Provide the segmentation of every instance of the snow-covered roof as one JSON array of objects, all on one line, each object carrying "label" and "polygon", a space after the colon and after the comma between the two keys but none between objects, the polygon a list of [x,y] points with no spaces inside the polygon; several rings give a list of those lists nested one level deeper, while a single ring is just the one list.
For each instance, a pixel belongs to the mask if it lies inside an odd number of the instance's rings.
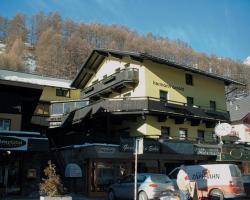
[{"label": "snow-covered roof", "polygon": [[14,81],[16,82],[27,83],[44,86],[48,86],[64,88],[70,88],[71,80],[60,79],[51,77],[42,76],[34,74],[18,72],[15,71],[3,70],[0,69],[0,79],[3,80]]},{"label": "snow-covered roof", "polygon": [[95,146],[108,147],[117,147],[121,146],[116,144],[100,143],[83,143],[85,144],[75,145],[68,146],[57,148],[58,149],[71,149],[82,148]]}]

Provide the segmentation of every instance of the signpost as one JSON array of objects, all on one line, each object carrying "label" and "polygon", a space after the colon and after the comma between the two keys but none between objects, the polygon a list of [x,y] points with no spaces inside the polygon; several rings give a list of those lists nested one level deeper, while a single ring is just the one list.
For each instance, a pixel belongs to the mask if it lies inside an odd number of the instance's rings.
[{"label": "signpost", "polygon": [[138,159],[137,155],[139,154],[143,154],[143,148],[144,150],[143,143],[143,138],[136,138],[135,141],[135,146],[134,144],[135,148],[135,168],[134,183],[134,200],[138,199],[137,198],[137,165]]}]

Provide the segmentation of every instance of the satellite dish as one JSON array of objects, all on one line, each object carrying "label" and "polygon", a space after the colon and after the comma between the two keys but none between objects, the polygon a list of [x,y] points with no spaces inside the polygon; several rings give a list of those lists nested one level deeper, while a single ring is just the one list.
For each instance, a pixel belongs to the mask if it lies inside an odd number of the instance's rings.
[{"label": "satellite dish", "polygon": [[215,128],[215,134],[220,137],[223,136],[229,135],[231,133],[232,127],[230,124],[226,123],[220,123],[216,125]]}]

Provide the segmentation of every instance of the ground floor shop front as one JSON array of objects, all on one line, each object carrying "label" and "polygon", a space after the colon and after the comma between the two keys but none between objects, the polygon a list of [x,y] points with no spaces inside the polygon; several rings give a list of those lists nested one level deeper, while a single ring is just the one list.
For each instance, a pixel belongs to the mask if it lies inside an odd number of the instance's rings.
[{"label": "ground floor shop front", "polygon": [[5,132],[0,132],[0,197],[11,195],[24,195],[31,196],[39,194],[39,185],[42,175],[42,171],[47,162],[50,158],[48,146],[48,140],[45,138],[38,137],[38,134],[23,132],[11,132],[7,131]]},{"label": "ground floor shop front", "polygon": [[[107,144],[93,144],[77,145],[67,148],[58,149],[56,153],[58,154],[65,163],[64,180],[65,186],[68,188],[69,192],[80,193],[90,196],[104,196],[109,185],[128,174],[134,173],[135,159],[132,149],[132,145],[125,141],[126,142],[119,145]],[[150,142],[144,146],[144,152],[142,155],[138,155],[138,172],[150,172],[168,174],[175,168],[183,164],[189,165],[209,161],[216,161],[216,155],[210,155],[212,151],[206,155],[199,155],[189,148],[194,149],[192,144],[187,144],[183,142],[172,145],[159,145],[159,143]],[[182,146],[182,150],[178,147]]]}]

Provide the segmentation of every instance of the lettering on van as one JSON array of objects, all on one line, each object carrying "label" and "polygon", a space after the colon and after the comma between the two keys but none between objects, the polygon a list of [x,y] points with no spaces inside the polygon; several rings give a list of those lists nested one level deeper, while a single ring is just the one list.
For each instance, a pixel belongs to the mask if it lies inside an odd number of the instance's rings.
[{"label": "lettering on van", "polygon": [[210,171],[206,169],[205,169],[201,172],[196,172],[194,175],[193,173],[192,180],[209,179],[220,179],[220,174],[213,173],[215,174],[210,173]]},{"label": "lettering on van", "polygon": [[166,83],[159,82],[153,81],[153,85],[154,85],[167,88],[172,88],[177,90],[184,91],[184,87],[172,85],[170,85]]}]

